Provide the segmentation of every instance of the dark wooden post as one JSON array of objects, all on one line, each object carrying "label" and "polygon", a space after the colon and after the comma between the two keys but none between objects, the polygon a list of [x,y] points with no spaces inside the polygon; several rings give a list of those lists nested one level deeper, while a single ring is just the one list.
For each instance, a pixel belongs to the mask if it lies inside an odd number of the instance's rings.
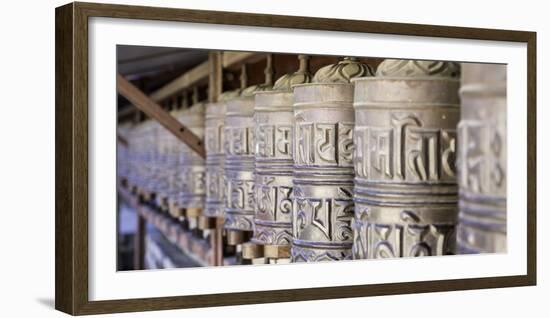
[{"label": "dark wooden post", "polygon": [[134,245],[134,269],[136,270],[145,269],[145,243],[146,225],[146,221],[144,217],[136,210],[137,216],[137,222],[135,238]]}]

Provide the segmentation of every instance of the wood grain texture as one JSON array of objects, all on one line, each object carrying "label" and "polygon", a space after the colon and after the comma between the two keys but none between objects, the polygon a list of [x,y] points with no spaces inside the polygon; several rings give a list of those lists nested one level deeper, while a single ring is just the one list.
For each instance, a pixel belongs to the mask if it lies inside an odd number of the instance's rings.
[{"label": "wood grain texture", "polygon": [[536,137],[537,131],[536,127],[537,121],[536,117],[537,67],[536,48],[537,38],[536,33],[530,32],[528,35],[527,62],[528,66],[527,75],[527,140],[527,213],[527,269],[528,273],[527,278],[531,286],[537,284],[537,258],[536,254],[537,246],[537,228],[536,223],[537,215],[536,211],[537,195],[537,166],[536,159],[537,155],[536,146]]},{"label": "wood grain texture", "polygon": [[218,96],[222,93],[223,87],[223,74],[222,63],[223,53],[220,51],[210,51],[209,54],[209,75],[208,94],[208,98],[209,102],[213,103],[218,101]]},{"label": "wood grain texture", "polygon": [[[532,32],[426,25],[331,19],[178,9],[84,3],[74,3],[56,9],[56,279],[56,308],[74,315],[231,305],[371,296],[532,285],[536,284],[536,33]],[[528,162],[527,245],[527,275],[368,285],[249,292],[241,293],[164,297],[141,299],[125,299],[102,301],[89,301],[88,284],[88,111],[88,17],[106,17],[237,25],[371,33],[523,42],[528,44],[528,83],[527,89],[528,115],[527,156]]]},{"label": "wood grain texture", "polygon": [[74,69],[72,85],[74,86],[73,95],[73,119],[73,137],[72,141],[73,157],[73,203],[71,215],[73,219],[73,251],[74,257],[73,282],[75,291],[73,295],[74,313],[78,314],[85,305],[89,304],[88,263],[88,155],[88,35],[88,16],[86,12],[80,9],[78,4],[74,4],[73,11],[73,65]]},{"label": "wood grain texture", "polygon": [[74,2],[79,10],[85,11],[88,16],[170,21],[249,26],[336,31],[419,36],[506,41],[519,42],[527,42],[529,32],[523,31],[462,27],[434,25],[387,22],[325,18],[247,13],[203,10],[181,9],[144,6],[134,6],[79,2]]},{"label": "wood grain texture", "polygon": [[56,260],[55,273],[55,308],[68,313],[74,313],[74,280],[73,273],[75,262],[73,250],[74,226],[72,215],[73,193],[73,154],[72,141],[73,129],[72,125],[73,117],[73,85],[73,62],[72,58],[73,40],[73,5],[69,4],[62,7],[56,8],[55,15],[56,24],[55,31],[55,47],[56,53],[55,58],[56,78],[55,93],[55,178],[55,193],[56,197],[55,204],[55,256]]},{"label": "wood grain texture", "polygon": [[174,117],[136,87],[124,78],[121,74],[117,74],[117,91],[127,99],[135,106],[152,118],[159,122],[159,123],[203,158],[207,157],[203,141],[188,128],[183,125]]},{"label": "wood grain texture", "polygon": [[115,300],[90,302],[87,306],[82,307],[78,314],[99,314],[110,313],[176,309],[251,304],[330,299],[403,294],[437,292],[476,289],[482,289],[513,286],[526,286],[531,285],[525,280],[525,276],[508,276],[504,277],[465,279],[401,283],[397,283],[332,287],[262,291],[235,293],[150,298]]}]

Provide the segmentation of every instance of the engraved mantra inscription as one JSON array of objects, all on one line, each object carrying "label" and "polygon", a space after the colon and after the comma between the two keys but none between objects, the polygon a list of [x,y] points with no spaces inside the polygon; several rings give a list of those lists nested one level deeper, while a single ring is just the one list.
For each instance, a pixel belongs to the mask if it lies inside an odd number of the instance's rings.
[{"label": "engraved mantra inscription", "polygon": [[305,198],[297,194],[295,200],[295,210],[293,224],[295,238],[302,239],[301,235],[303,231],[313,232],[311,228],[315,228],[324,234],[325,241],[347,241],[352,240],[352,234],[351,223],[354,213],[354,205],[352,200],[351,189],[339,188],[339,192],[346,198]]},{"label": "engraved mantra inscription", "polygon": [[206,172],[207,170],[206,177],[206,184],[207,196],[209,199],[222,201],[223,197],[223,177],[224,169],[220,167],[216,166],[208,166]]},{"label": "engraved mantra inscription", "polygon": [[254,154],[254,127],[225,127],[225,135],[226,139],[225,146],[225,153],[231,155],[250,155]]},{"label": "engraved mantra inscription", "polygon": [[461,188],[466,189],[468,192],[478,194],[493,194],[500,193],[505,194],[505,168],[503,165],[505,152],[504,149],[504,140],[496,124],[487,121],[473,120],[462,120],[459,125],[459,133],[461,137],[461,156],[460,164],[461,174],[459,180]]},{"label": "engraved mantra inscription", "polygon": [[253,191],[254,183],[253,181],[233,179],[229,180],[226,179],[227,193],[229,194],[226,199],[227,201],[226,207],[229,207],[230,209],[249,210],[253,210]]},{"label": "engraved mantra inscription", "polygon": [[309,165],[318,164],[342,166],[348,166],[352,165],[353,142],[353,123],[318,123],[302,122],[296,124],[296,154],[295,163],[299,165]]},{"label": "engraved mantra inscription", "polygon": [[256,157],[280,157],[292,159],[292,142],[293,136],[292,132],[293,128],[291,125],[280,125],[260,124],[257,128],[257,148]]},{"label": "engraved mantra inscription", "polygon": [[180,176],[182,176],[178,179],[179,183],[178,186],[180,191],[184,194],[203,194],[206,188],[205,185],[205,171],[199,171],[188,169],[183,169]]},{"label": "engraved mantra inscription", "polygon": [[[446,224],[424,224],[415,222],[415,214],[411,211],[401,211],[400,216],[403,224],[379,224],[368,221],[368,212],[362,212],[360,216],[354,221],[354,235],[353,254],[355,259],[374,258],[415,257],[422,256],[443,255],[452,254],[454,251],[454,243],[455,229],[454,225]],[[369,210],[365,207],[359,207],[365,211]]]},{"label": "engraved mantra inscription", "polygon": [[180,173],[178,188],[177,201],[178,206],[183,208],[192,207],[203,206],[204,202],[204,196],[206,189],[204,166],[196,166],[193,168],[187,169],[183,169]]},{"label": "engraved mantra inscription", "polygon": [[355,172],[358,177],[379,180],[435,181],[442,180],[452,180],[456,174],[455,161],[456,145],[456,130],[450,129],[423,128],[420,120],[412,115],[398,116],[394,115],[391,119],[391,127],[356,127],[354,139],[355,147]]},{"label": "engraved mantra inscription", "polygon": [[205,136],[206,150],[207,154],[217,154],[223,151],[222,145],[224,144],[224,126],[225,125],[221,124],[214,127],[207,127],[205,130]]},{"label": "engraved mantra inscription", "polygon": [[260,219],[278,221],[280,218],[284,220],[287,219],[290,221],[289,216],[292,211],[292,203],[291,198],[292,190],[292,186],[276,186],[272,184],[275,180],[275,177],[271,176],[268,176],[260,178],[255,186],[257,202],[257,213],[256,217]]}]

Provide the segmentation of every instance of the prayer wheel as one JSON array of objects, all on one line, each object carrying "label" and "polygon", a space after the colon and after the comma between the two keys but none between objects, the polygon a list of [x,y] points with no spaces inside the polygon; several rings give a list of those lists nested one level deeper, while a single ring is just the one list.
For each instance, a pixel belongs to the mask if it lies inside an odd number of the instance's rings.
[{"label": "prayer wheel", "polygon": [[129,123],[123,123],[118,125],[117,130],[117,138],[119,138],[117,145],[117,176],[122,186],[127,187],[128,185],[128,180],[130,173],[130,156],[131,152],[130,145],[130,141],[132,129],[132,125]]},{"label": "prayer wheel", "polygon": [[[176,218],[180,216],[176,205],[180,191],[179,177],[180,177],[179,173],[180,167],[179,163],[180,159],[180,152],[185,146],[180,140],[171,133],[167,132],[169,135],[165,135],[166,150],[167,154],[166,163],[166,177],[167,187],[166,194],[163,198],[162,204],[168,204],[168,211],[172,216]],[[174,118],[180,118],[180,114],[185,110],[181,109],[172,110],[170,113]]]},{"label": "prayer wheel", "polygon": [[295,118],[293,192],[293,237],[291,251],[291,257],[294,262],[308,262],[330,260],[351,259],[352,236],[351,221],[353,217],[353,181],[354,175],[352,157],[353,142],[352,137],[355,120],[352,103],[354,87],[350,82],[351,78],[373,75],[372,69],[353,58],[345,58],[339,62],[323,67],[317,71],[311,83],[294,86],[294,112]]},{"label": "prayer wheel", "polygon": [[164,127],[159,127],[157,142],[157,162],[155,191],[156,195],[156,204],[164,211],[168,211],[168,206],[171,189],[171,181],[173,175],[176,174],[177,168],[177,155],[173,148],[177,145],[176,142],[178,141],[176,137]]},{"label": "prayer wheel", "polygon": [[266,80],[264,84],[250,86],[245,88],[247,80],[246,66],[243,65],[241,76],[241,84],[242,90],[239,96],[228,100],[226,106],[225,129],[225,174],[224,187],[226,192],[225,203],[224,227],[228,232],[228,241],[232,246],[243,242],[246,238],[244,233],[251,234],[254,228],[254,211],[255,207],[254,192],[254,169],[255,139],[254,106],[255,100],[254,95],[258,92],[271,89],[272,85],[271,55],[267,55]]},{"label": "prayer wheel", "polygon": [[289,249],[292,239],[292,219],[293,159],[293,152],[294,118],[292,85],[311,82],[311,77],[307,69],[308,56],[300,56],[300,69],[296,72],[285,75],[275,82],[273,90],[255,93],[255,107],[254,111],[255,131],[255,202],[254,235],[251,242],[264,245],[265,258],[289,258]]},{"label": "prayer wheel", "polygon": [[141,150],[142,144],[140,141],[143,126],[140,124],[135,124],[132,128],[129,134],[129,138],[128,142],[129,146],[128,151],[129,163],[128,182],[130,190],[133,194],[137,193],[137,189],[139,188],[140,176],[140,172]]},{"label": "prayer wheel", "polygon": [[158,153],[157,142],[157,136],[160,126],[158,122],[148,119],[143,124],[143,132],[144,134],[142,138],[143,146],[143,159],[141,163],[141,170],[142,170],[140,183],[141,195],[144,200],[149,201],[154,199],[156,182],[158,177],[157,173],[158,169],[157,164],[157,157]]},{"label": "prayer wheel", "polygon": [[226,109],[224,102],[206,104],[205,129],[206,163],[206,199],[204,215],[214,217],[223,216],[224,208],[223,176],[224,174],[224,154],[223,147],[225,111]]},{"label": "prayer wheel", "polygon": [[[178,192],[175,205],[180,209],[195,211],[199,211],[204,208],[205,192],[205,163],[203,158],[186,145],[180,142],[181,145],[178,158],[179,157],[177,174],[178,176],[175,182]],[[178,113],[177,118],[183,125],[200,138],[204,138],[204,104],[196,102],[193,106]]]},{"label": "prayer wheel", "polygon": [[248,231],[253,231],[254,203],[253,193],[254,177],[254,123],[253,119],[254,109],[254,98],[252,94],[246,94],[229,100],[226,105],[225,129],[225,164],[224,168],[225,176],[224,180],[226,193],[225,200],[225,218],[224,227],[229,230]]},{"label": "prayer wheel", "polygon": [[380,64],[375,77],[354,79],[355,89],[354,103],[356,124],[354,134],[355,192],[354,196],[355,206],[353,257],[357,259],[424,256],[453,254],[455,250],[455,228],[457,220],[457,187],[455,161],[456,151],[456,129],[459,119],[458,77],[460,69],[458,63],[429,61],[393,60],[387,59]]},{"label": "prayer wheel", "polygon": [[210,103],[206,105],[205,130],[206,164],[206,199],[204,215],[210,217],[223,217],[225,208],[224,169],[225,160],[224,137],[226,109],[226,100],[238,96],[238,91],[234,91],[221,94],[217,103]]},{"label": "prayer wheel", "polygon": [[459,223],[457,231],[458,253],[477,253],[506,252],[506,190],[507,171],[506,96],[506,66],[494,64],[475,64],[463,63],[461,101],[461,116],[458,133],[459,145],[458,149],[459,193]]}]

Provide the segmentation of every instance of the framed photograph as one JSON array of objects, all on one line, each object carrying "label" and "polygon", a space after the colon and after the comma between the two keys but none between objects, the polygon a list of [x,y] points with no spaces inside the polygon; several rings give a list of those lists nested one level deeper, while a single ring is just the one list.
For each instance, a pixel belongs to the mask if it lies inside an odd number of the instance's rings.
[{"label": "framed photograph", "polygon": [[74,2],[56,9],[56,309],[75,315],[185,308],[536,285],[536,32],[193,10]]}]

